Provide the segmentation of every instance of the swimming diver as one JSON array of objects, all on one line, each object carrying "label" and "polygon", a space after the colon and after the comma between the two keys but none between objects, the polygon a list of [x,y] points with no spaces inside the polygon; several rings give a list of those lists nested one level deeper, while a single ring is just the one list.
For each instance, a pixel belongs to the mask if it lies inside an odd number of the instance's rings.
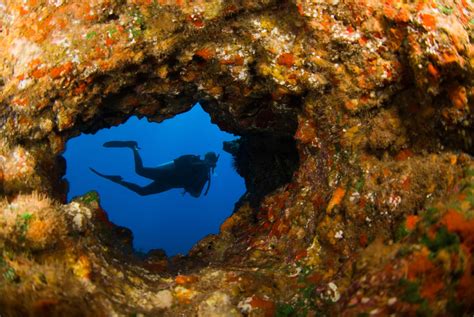
[{"label": "swimming diver", "polygon": [[100,176],[125,187],[133,191],[142,196],[160,193],[175,188],[184,188],[183,194],[187,192],[192,196],[196,198],[200,196],[204,186],[207,181],[208,185],[204,195],[208,193],[211,181],[211,173],[213,173],[219,156],[212,152],[206,153],[202,161],[198,155],[184,155],[179,157],[168,163],[163,164],[153,168],[143,166],[142,160],[138,152],[138,144],[134,141],[110,141],[103,144],[104,147],[130,148],[133,152],[135,164],[135,172],[139,175],[153,180],[153,182],[143,187],[123,180],[122,176],[106,175],[101,173],[92,168],[91,171]]}]

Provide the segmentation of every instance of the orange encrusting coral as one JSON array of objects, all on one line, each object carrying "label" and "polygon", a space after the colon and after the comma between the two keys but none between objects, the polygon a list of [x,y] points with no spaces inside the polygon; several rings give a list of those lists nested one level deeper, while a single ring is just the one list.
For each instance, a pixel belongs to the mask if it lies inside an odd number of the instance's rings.
[{"label": "orange encrusting coral", "polygon": [[80,84],[74,89],[74,93],[77,95],[79,95],[85,92],[87,88],[87,84],[83,82],[82,83],[78,83]]},{"label": "orange encrusting coral", "polygon": [[402,7],[399,11],[394,18],[395,21],[401,23],[405,23],[409,22],[410,18],[410,13],[406,8]]},{"label": "orange encrusting coral", "polygon": [[432,270],[436,267],[428,257],[428,253],[426,249],[424,249],[419,252],[415,253],[410,260],[410,262],[408,265],[407,275],[408,279],[413,280],[421,276],[424,276],[428,271]]},{"label": "orange encrusting coral", "polygon": [[73,64],[72,62],[68,62],[61,65],[54,67],[49,70],[49,75],[54,79],[67,75],[71,73],[73,69]]},{"label": "orange encrusting coral", "polygon": [[197,281],[198,279],[198,277],[193,275],[177,275],[175,278],[175,280],[176,284],[181,285],[183,285],[193,283]]},{"label": "orange encrusting coral", "polygon": [[395,156],[395,160],[400,161],[404,161],[414,156],[414,154],[412,150],[408,149],[403,149]]},{"label": "orange encrusting coral", "polygon": [[438,279],[442,277],[438,275],[437,276],[433,276],[433,278],[431,279],[427,279],[423,285],[421,291],[420,289],[420,294],[421,296],[430,300],[434,300],[437,295],[445,286],[445,282]]},{"label": "orange encrusting coral", "polygon": [[420,219],[420,217],[416,215],[408,215],[406,219],[406,224],[405,224],[407,229],[410,230],[414,230],[416,226]]},{"label": "orange encrusting coral", "polygon": [[189,22],[197,28],[202,28],[205,26],[205,22],[203,20],[201,16],[192,14],[194,15],[190,15],[187,17],[187,21]]},{"label": "orange encrusting coral", "polygon": [[458,109],[463,109],[467,106],[468,102],[467,91],[465,87],[461,86],[455,86],[448,91],[449,96],[454,107]]},{"label": "orange encrusting coral", "polygon": [[293,66],[295,62],[295,58],[293,54],[291,53],[282,53],[282,54],[278,56],[277,61],[278,64],[284,66],[289,67]]},{"label": "orange encrusting coral", "polygon": [[265,299],[256,295],[253,295],[251,301],[250,300],[250,305],[255,308],[259,308],[263,310],[264,314],[265,317],[271,317],[275,315],[275,309],[276,309],[275,305],[272,301],[268,300]]},{"label": "orange encrusting coral", "polygon": [[420,18],[423,26],[424,26],[428,29],[434,29],[436,26],[436,19],[433,15],[427,14],[420,14]]},{"label": "orange encrusting coral", "polygon": [[346,191],[345,189],[341,187],[337,187],[333,194],[333,195],[327,206],[326,211],[329,212],[336,206],[340,204],[345,195]]},{"label": "orange encrusting coral", "polygon": [[209,48],[204,48],[197,50],[195,53],[195,55],[200,57],[206,60],[208,60],[214,57],[215,55],[215,51]]},{"label": "orange encrusting coral", "polygon": [[244,64],[244,60],[241,55],[237,54],[234,55],[228,58],[220,60],[220,63],[223,65],[230,65],[241,66]]},{"label": "orange encrusting coral", "polygon": [[368,237],[366,233],[361,233],[359,236],[359,245],[362,247],[366,247],[368,243]]},{"label": "orange encrusting coral", "polygon": [[232,216],[230,216],[221,224],[220,229],[221,232],[227,232],[231,230],[236,224],[236,217]]},{"label": "orange encrusting coral", "polygon": [[298,261],[302,259],[307,256],[308,253],[306,249],[301,251],[300,251],[296,253],[294,258],[296,262],[297,261]]},{"label": "orange encrusting coral", "polygon": [[303,143],[312,143],[316,141],[317,141],[316,130],[314,126],[309,119],[300,118],[299,121],[298,129],[295,134],[295,138]]},{"label": "orange encrusting coral", "polygon": [[474,252],[474,219],[467,219],[460,213],[454,210],[448,210],[441,220],[441,223],[445,225],[448,231],[457,233],[461,238],[461,243],[465,245],[471,253]]},{"label": "orange encrusting coral", "polygon": [[440,77],[441,76],[439,72],[436,68],[432,63],[429,63],[427,67],[427,69],[429,73],[434,79],[438,80]]},{"label": "orange encrusting coral", "polygon": [[467,299],[471,299],[471,302],[474,297],[474,280],[473,269],[474,271],[473,262],[473,251],[462,244],[461,249],[465,257],[463,268],[463,273],[457,285],[456,290],[458,300],[462,301],[466,301]]}]

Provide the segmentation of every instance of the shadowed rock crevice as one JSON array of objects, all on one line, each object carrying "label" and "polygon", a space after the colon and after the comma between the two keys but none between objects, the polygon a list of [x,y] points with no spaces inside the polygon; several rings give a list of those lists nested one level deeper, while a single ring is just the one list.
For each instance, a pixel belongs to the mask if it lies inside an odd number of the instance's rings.
[{"label": "shadowed rock crevice", "polygon": [[247,191],[246,195],[242,197],[241,204],[248,201],[253,206],[258,206],[265,195],[266,195],[290,182],[294,173],[298,168],[299,160],[295,140],[291,137],[278,137],[266,135],[247,135],[237,140],[224,143],[224,150],[230,153],[234,156],[234,166],[237,172],[245,179]]}]

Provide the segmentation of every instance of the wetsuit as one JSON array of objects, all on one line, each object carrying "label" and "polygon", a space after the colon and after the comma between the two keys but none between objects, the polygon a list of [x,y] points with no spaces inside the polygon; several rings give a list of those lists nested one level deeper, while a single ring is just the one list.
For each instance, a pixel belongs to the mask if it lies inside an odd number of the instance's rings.
[{"label": "wetsuit", "polygon": [[133,152],[135,164],[135,172],[140,176],[154,180],[148,185],[142,186],[129,182],[123,180],[121,176],[105,175],[91,168],[94,173],[100,176],[110,180],[127,188],[142,196],[160,193],[175,188],[182,188],[195,198],[200,196],[206,182],[210,181],[210,172],[211,166],[206,160],[202,160],[196,155],[184,155],[179,157],[173,161],[153,168],[149,167],[144,167],[140,156],[136,147],[130,147]]}]

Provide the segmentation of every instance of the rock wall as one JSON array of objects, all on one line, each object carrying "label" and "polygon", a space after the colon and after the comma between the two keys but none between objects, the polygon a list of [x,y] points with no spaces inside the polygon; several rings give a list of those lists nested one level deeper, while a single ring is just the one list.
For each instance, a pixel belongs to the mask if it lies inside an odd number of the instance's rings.
[{"label": "rock wall", "polygon": [[[369,0],[296,1],[68,0],[4,1],[0,6],[0,187],[2,197],[0,223],[0,314],[5,315],[138,315],[197,316],[390,315],[468,315],[474,311],[473,259],[474,241],[474,123],[474,3],[466,0],[373,1]],[[61,156],[66,141],[74,135],[116,125],[135,115],[159,122],[185,111],[198,100],[222,130],[241,135],[244,146],[236,154],[236,167],[245,177],[249,192],[240,200],[232,216],[223,223],[219,234],[202,239],[187,255],[169,259],[157,250],[142,258],[132,252],[130,232],[109,222],[94,192],[64,205],[67,184],[61,180],[66,166]],[[282,173],[265,171],[265,158]],[[274,143],[285,139],[278,151]]]}]

